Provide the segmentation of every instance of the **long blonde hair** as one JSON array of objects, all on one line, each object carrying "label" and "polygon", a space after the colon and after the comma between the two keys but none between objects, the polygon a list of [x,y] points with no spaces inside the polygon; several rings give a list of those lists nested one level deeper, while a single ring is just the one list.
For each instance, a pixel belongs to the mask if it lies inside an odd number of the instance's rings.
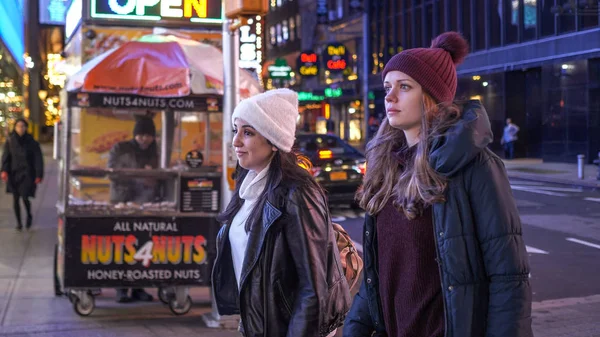
[{"label": "long blonde hair", "polygon": [[392,152],[408,148],[404,132],[391,126],[386,117],[381,125],[376,135],[367,145],[367,170],[362,186],[357,193],[356,200],[361,207],[371,214],[378,214],[385,206],[391,197],[395,207],[403,212],[408,219],[413,219],[421,214],[426,206],[438,202],[445,202],[444,194],[447,186],[447,180],[429,165],[429,153],[432,142],[435,138],[440,136],[460,118],[461,109],[453,104],[438,104],[425,92],[423,96],[421,128],[415,158],[410,160],[402,167]]}]

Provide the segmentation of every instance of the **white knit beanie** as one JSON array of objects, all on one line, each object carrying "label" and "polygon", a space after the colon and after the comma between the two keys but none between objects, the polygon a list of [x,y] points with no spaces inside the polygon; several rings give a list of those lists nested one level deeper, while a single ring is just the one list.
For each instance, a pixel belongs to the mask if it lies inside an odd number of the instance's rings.
[{"label": "white knit beanie", "polygon": [[294,143],[297,119],[299,114],[298,109],[298,96],[296,92],[288,89],[274,89],[251,97],[240,102],[235,109],[232,115],[232,123],[234,123],[236,118],[241,118],[247,122],[281,151],[286,152],[290,152]]}]

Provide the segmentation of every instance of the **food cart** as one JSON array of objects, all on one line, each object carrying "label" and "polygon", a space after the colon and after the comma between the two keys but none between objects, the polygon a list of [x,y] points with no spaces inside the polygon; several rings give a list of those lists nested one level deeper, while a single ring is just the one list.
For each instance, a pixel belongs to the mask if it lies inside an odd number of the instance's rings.
[{"label": "food cart", "polygon": [[[173,313],[179,315],[187,313],[191,309],[190,286],[209,286],[213,260],[216,255],[216,237],[219,227],[215,218],[220,208],[222,169],[222,96],[218,90],[219,76],[201,76],[205,71],[193,66],[180,43],[130,42],[99,60],[92,60],[70,79],[63,95],[64,106],[59,135],[59,156],[58,241],[55,253],[55,292],[67,294],[77,315],[89,316],[95,308],[94,296],[99,288],[158,288],[159,299],[168,305]],[[109,164],[115,144],[132,141],[134,125],[138,118],[151,119],[156,126],[156,138],[159,160],[158,167],[113,168]],[[122,200],[116,203],[111,197],[111,190],[120,184],[153,187],[152,199],[144,202]],[[248,94],[260,91],[258,84],[251,83],[246,89]],[[192,49],[186,45],[187,53]]]}]

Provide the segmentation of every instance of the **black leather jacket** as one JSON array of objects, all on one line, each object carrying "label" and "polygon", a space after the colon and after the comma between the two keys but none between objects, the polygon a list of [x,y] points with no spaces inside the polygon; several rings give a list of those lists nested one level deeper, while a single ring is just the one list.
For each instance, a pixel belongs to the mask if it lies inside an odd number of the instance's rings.
[{"label": "black leather jacket", "polygon": [[213,290],[219,314],[224,315],[240,314],[242,333],[247,337],[275,337],[279,336],[308,337],[323,336],[342,324],[351,302],[348,285],[343,273],[333,230],[323,194],[314,189],[291,186],[278,186],[275,200],[268,200],[263,209],[262,224],[252,226],[242,271],[239,293],[234,272],[229,241],[229,223],[222,227],[217,238],[217,256],[213,272]]}]

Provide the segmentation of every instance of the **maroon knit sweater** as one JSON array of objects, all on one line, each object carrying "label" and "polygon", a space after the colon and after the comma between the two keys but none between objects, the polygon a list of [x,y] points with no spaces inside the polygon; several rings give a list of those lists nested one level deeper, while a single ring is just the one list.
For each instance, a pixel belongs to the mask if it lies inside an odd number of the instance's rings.
[{"label": "maroon knit sweater", "polygon": [[379,287],[385,325],[389,337],[444,337],[444,312],[440,276],[436,258],[436,251],[431,207],[427,208],[422,215],[413,220],[408,220],[404,214],[396,209],[390,201],[378,215],[376,219],[377,227],[377,233],[379,280]]}]

